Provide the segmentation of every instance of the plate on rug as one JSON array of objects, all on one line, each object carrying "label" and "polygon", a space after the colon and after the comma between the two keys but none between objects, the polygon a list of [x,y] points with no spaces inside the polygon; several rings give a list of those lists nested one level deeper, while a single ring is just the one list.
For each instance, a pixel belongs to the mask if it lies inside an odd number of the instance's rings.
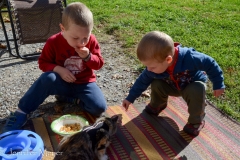
[{"label": "plate on rug", "polygon": [[89,125],[89,123],[86,119],[81,116],[76,115],[72,115],[68,114],[70,115],[64,115],[56,119],[51,123],[51,127],[52,131],[62,136],[66,136],[69,135],[74,134],[81,131],[84,126]]}]

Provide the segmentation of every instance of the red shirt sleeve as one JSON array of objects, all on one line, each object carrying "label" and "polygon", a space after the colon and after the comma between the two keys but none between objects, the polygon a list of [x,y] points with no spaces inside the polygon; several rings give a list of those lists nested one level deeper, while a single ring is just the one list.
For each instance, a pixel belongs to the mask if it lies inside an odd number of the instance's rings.
[{"label": "red shirt sleeve", "polygon": [[95,70],[99,70],[103,65],[104,64],[104,60],[101,54],[100,47],[96,38],[94,35],[91,35],[90,39],[87,45],[85,46],[90,49],[89,50],[91,54],[91,55],[90,59],[86,62],[85,62],[88,67]]},{"label": "red shirt sleeve", "polygon": [[53,71],[53,69],[57,66],[56,61],[56,57],[54,47],[57,44],[54,44],[55,38],[56,40],[56,35],[53,35],[53,36],[49,38],[46,42],[46,44],[45,44],[41,54],[38,60],[39,66],[39,67],[43,72],[52,71]]}]

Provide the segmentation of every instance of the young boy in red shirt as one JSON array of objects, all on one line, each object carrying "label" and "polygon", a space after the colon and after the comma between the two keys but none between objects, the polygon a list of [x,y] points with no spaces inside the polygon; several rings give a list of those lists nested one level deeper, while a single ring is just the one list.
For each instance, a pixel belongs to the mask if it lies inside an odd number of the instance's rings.
[{"label": "young boy in red shirt", "polygon": [[48,39],[38,60],[39,68],[44,72],[33,84],[25,94],[19,101],[18,108],[15,112],[11,114],[2,131],[4,132],[19,129],[23,126],[27,119],[27,114],[37,109],[38,106],[50,95],[58,95],[58,97],[65,97],[76,100],[74,101],[84,110],[95,116],[99,117],[107,108],[106,101],[100,89],[95,82],[96,80],[96,75],[94,74],[94,70],[98,70],[103,66],[104,61],[100,51],[100,47],[95,37],[91,32],[93,28],[93,16],[91,11],[83,4],[79,2],[75,2],[68,5],[64,10],[62,17],[62,23],[60,24],[61,32],[54,35]]}]

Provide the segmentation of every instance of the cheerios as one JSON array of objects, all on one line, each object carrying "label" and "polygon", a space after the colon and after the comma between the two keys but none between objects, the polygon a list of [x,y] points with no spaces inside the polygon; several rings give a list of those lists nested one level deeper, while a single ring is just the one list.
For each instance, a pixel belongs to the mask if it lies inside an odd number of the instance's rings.
[{"label": "cheerios", "polygon": [[62,131],[67,132],[73,132],[78,131],[82,128],[81,127],[79,123],[76,123],[72,124],[66,124],[61,127],[60,129],[61,133]]}]

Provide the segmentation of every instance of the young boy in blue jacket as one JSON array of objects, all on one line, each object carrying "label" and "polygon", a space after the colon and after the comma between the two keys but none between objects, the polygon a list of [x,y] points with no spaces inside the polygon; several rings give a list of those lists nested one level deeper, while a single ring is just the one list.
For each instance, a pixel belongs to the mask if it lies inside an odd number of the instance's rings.
[{"label": "young boy in blue jacket", "polygon": [[189,117],[188,118],[188,123],[184,126],[183,130],[190,135],[197,136],[202,128],[203,128],[205,123],[204,119],[205,115],[206,82],[208,77],[213,84],[214,96],[217,97],[224,93],[225,84],[224,83],[223,72],[215,60],[211,57],[205,54],[198,52],[192,48],[181,47],[180,43],[174,43],[170,36],[162,32],[157,31],[153,31],[146,34],[141,40],[137,48],[137,57],[146,68],[138,78],[130,90],[129,94],[122,103],[123,107],[127,110],[130,104],[134,102],[142,93],[144,91],[151,85],[151,99],[149,104],[145,107],[145,111],[150,114],[157,115],[164,109],[167,107],[168,96],[182,96],[188,106]]}]

